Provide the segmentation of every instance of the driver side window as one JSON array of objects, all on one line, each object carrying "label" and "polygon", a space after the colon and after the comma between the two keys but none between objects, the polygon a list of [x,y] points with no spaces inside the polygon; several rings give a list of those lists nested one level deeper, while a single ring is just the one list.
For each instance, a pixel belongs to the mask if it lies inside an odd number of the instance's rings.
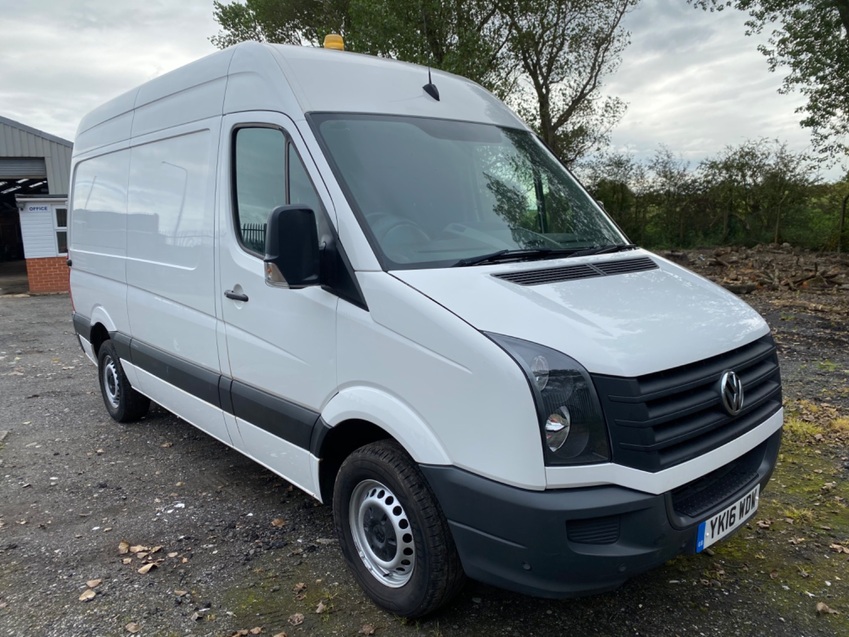
[{"label": "driver side window", "polygon": [[281,129],[269,127],[243,127],[235,131],[233,158],[234,162],[233,181],[235,226],[238,232],[240,242],[246,250],[260,255],[264,253],[267,218],[270,212],[280,205],[301,204],[315,210],[317,220],[323,219],[320,199],[293,144]]}]

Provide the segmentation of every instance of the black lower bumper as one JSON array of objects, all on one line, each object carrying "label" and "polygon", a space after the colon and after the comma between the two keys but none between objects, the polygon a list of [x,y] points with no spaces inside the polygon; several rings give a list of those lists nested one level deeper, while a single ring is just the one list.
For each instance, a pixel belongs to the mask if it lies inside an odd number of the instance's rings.
[{"label": "black lower bumper", "polygon": [[[780,431],[728,467],[669,493],[655,496],[616,486],[540,491],[530,491],[498,483],[453,467],[427,466],[421,467],[446,515],[466,573],[471,578],[509,590],[541,597],[561,598],[603,592],[617,588],[629,578],[660,565],[678,554],[695,552],[698,524],[727,506],[760,483],[762,489],[775,467],[781,436]],[[706,508],[694,513],[694,501],[703,498]]]}]

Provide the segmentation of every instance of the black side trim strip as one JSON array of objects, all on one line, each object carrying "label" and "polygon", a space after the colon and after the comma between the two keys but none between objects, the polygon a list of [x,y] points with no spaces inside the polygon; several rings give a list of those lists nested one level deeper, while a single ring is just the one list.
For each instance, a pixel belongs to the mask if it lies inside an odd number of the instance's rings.
[{"label": "black side trim strip", "polygon": [[221,375],[140,342],[136,339],[131,340],[131,363],[198,398],[217,407],[222,408],[219,392],[219,382]]},{"label": "black side trim strip", "polygon": [[310,442],[314,428],[320,416],[319,414],[247,385],[235,379],[232,383],[231,396],[235,416],[251,423],[274,435],[284,439],[304,449],[310,449]]},{"label": "black side trim strip", "polygon": [[110,338],[114,344],[119,357],[134,363],[132,355],[132,345],[133,339],[130,337],[119,332],[110,332]]},{"label": "black side trim strip", "polygon": [[320,453],[324,440],[329,432],[332,430],[332,427],[328,424],[320,417],[313,428],[310,445],[310,451],[314,457],[321,458]]},{"label": "black side trim strip", "polygon": [[325,433],[319,425],[321,414],[197,365],[139,341],[119,332],[113,332],[110,336],[120,357],[130,362],[149,373],[205,402],[215,406],[303,449],[312,450],[311,439],[316,438],[319,442]]},{"label": "black side trim strip", "polygon": [[232,388],[233,380],[225,376],[220,376],[218,386],[220,405],[222,410],[232,415],[234,414],[234,410],[232,398]]},{"label": "black side trim strip", "polygon": [[77,312],[73,312],[72,317],[74,329],[77,334],[89,342],[91,342],[91,329],[90,320],[88,317],[84,317]]}]

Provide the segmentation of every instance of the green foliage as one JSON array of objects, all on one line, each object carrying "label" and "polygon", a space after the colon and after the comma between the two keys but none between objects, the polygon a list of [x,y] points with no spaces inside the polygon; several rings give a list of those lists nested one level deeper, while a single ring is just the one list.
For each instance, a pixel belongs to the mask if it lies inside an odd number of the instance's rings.
[{"label": "green foliage", "polygon": [[223,48],[244,41],[255,40],[291,44],[320,44],[327,33],[346,33],[349,25],[349,6],[352,0],[249,0],[227,3],[215,0],[213,4],[213,17],[222,27],[223,31],[209,39],[214,45]]},{"label": "green foliage", "polygon": [[319,45],[326,33],[334,32],[342,34],[349,50],[434,66],[473,79],[512,105],[567,165],[604,143],[626,108],[619,98],[601,96],[602,80],[619,66],[620,56],[630,40],[621,25],[622,19],[640,0],[246,0],[227,3],[215,0],[213,13],[222,30],[210,40],[217,46],[224,47],[247,40]]},{"label": "green foliage", "polygon": [[634,161],[632,157],[619,153],[611,153],[599,156],[584,164],[585,176],[595,197],[614,218],[622,230],[634,241],[641,244],[646,241],[647,209],[647,202],[644,196],[648,188],[647,167]]},{"label": "green foliage", "polygon": [[806,105],[800,108],[803,118],[800,124],[811,129],[814,145],[826,159],[843,159],[849,152],[849,0],[821,0],[813,3],[800,0],[690,0],[694,5],[714,11],[730,5],[749,14],[747,34],[760,33],[767,29],[769,33],[768,45],[763,45],[758,48],[768,59],[770,70],[786,69],[788,73],[783,82],[782,92],[798,90],[808,99]]},{"label": "green foliage", "polygon": [[668,148],[661,145],[649,163],[651,186],[648,192],[648,205],[652,206],[653,212],[650,218],[649,230],[655,239],[665,245],[686,245],[691,229],[687,221],[696,222],[701,220],[690,213],[694,199],[696,182],[689,173],[689,164],[674,155]]},{"label": "green foliage", "polygon": [[399,59],[415,63],[426,64],[470,78],[503,97],[512,89],[513,76],[510,63],[504,53],[506,34],[501,22],[493,20],[494,10],[490,1],[474,0],[247,0],[227,4],[217,0],[214,4],[214,17],[223,30],[210,41],[221,48],[248,40],[320,46],[326,33],[339,33],[345,38],[346,48],[351,51]]},{"label": "green foliage", "polygon": [[507,32],[502,22],[493,20],[494,10],[489,0],[351,0],[349,13],[350,21],[350,48],[355,51],[427,65],[470,78],[502,97],[513,88],[512,64],[504,54]]},{"label": "green foliage", "polygon": [[581,172],[592,194],[604,203],[606,209],[632,240],[648,247],[687,247],[730,244],[784,243],[815,249],[836,249],[838,221],[843,198],[849,195],[849,178],[830,185],[819,183],[815,176],[816,164],[805,155],[791,152],[783,143],[761,139],[747,141],[736,147],[730,147],[700,163],[695,169],[664,147],[659,148],[652,159],[644,163],[622,154],[603,155],[581,165]]},{"label": "green foliage", "polygon": [[791,153],[784,143],[762,141],[748,141],[736,148],[728,148],[716,158],[707,160],[701,165],[702,179],[714,208],[714,216],[722,220],[720,240],[724,242],[783,242],[784,225],[788,217],[797,219],[804,211],[808,189],[812,182],[813,168],[806,156]]}]

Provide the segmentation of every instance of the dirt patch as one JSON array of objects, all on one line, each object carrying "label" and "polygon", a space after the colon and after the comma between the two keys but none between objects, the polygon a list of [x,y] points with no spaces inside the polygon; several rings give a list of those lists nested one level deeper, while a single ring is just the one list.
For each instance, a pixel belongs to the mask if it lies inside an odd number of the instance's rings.
[{"label": "dirt patch", "polygon": [[763,496],[759,515],[731,540],[718,545],[708,554],[681,557],[607,595],[563,601],[531,599],[470,582],[454,605],[427,621],[407,622],[377,610],[362,594],[344,567],[334,537],[330,511],[279,478],[161,409],[156,409],[140,424],[119,426],[105,415],[93,366],[85,359],[72,334],[68,296],[0,299],[0,433],[0,494],[0,635],[208,635],[225,637],[258,628],[261,635],[462,635],[574,635],[610,636],[637,635],[849,635],[849,551],[849,520],[846,480],[849,468],[845,419],[849,412],[849,343],[847,339],[847,292],[840,287],[771,290],[762,285],[744,297],[769,319],[779,344],[788,410],[788,431],[775,477]]},{"label": "dirt patch", "polygon": [[789,244],[779,245],[758,245],[753,248],[739,247],[726,247],[687,251],[669,251],[661,254],[711,279],[738,294],[747,294],[756,290],[777,292],[836,291],[849,291],[849,254],[819,253],[792,248]]}]

